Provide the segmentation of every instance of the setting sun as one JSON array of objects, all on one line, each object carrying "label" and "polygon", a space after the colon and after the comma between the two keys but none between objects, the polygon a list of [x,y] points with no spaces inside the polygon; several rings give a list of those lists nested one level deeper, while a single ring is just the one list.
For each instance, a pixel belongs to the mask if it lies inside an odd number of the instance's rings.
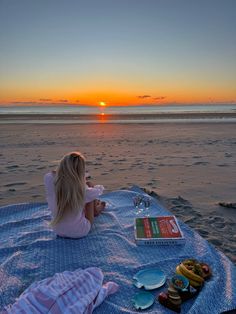
[{"label": "setting sun", "polygon": [[99,106],[106,106],[106,104],[107,103],[103,102],[98,103],[101,105]]}]

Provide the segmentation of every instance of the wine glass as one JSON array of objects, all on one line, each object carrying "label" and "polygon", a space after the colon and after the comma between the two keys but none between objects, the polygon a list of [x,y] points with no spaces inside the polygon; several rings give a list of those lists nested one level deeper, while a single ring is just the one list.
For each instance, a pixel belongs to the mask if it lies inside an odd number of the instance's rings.
[{"label": "wine glass", "polygon": [[146,197],[143,201],[144,202],[145,212],[145,216],[148,217],[150,216],[149,210],[150,206],[151,203],[150,198]]},{"label": "wine glass", "polygon": [[136,210],[135,213],[137,216],[141,211],[140,206],[142,202],[142,197],[140,196],[136,196],[134,197],[133,198],[133,203]]}]

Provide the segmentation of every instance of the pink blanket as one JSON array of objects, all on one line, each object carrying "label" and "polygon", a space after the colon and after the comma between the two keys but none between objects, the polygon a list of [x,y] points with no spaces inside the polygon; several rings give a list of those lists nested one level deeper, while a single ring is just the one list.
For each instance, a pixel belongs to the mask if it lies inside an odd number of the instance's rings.
[{"label": "pink blanket", "polygon": [[118,285],[113,282],[109,282],[103,285],[103,272],[98,268],[92,267],[84,270],[79,269],[73,272],[67,271],[55,274],[53,277],[47,278],[41,281],[33,283],[30,287],[25,290],[12,306],[7,307],[3,313],[12,314],[29,314],[27,313],[36,314],[48,313],[53,314],[92,313],[95,308],[100,305],[109,294],[115,293],[118,289]]}]

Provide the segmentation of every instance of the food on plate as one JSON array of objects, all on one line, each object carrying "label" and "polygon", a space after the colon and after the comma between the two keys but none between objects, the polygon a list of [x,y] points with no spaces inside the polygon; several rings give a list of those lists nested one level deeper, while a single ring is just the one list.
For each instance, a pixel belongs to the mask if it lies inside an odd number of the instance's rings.
[{"label": "food on plate", "polygon": [[172,284],[170,284],[170,286],[168,288],[168,297],[171,302],[176,305],[181,305],[181,302],[182,304],[181,298],[177,289],[176,290]]},{"label": "food on plate", "polygon": [[168,293],[162,292],[159,294],[158,299],[159,303],[168,308],[178,313],[180,313],[181,309],[181,304],[182,302],[177,290],[176,290],[173,288],[169,290],[170,286],[168,289]]},{"label": "food on plate", "polygon": [[176,266],[176,274],[172,277],[167,291],[160,293],[158,297],[158,301],[164,306],[180,314],[181,308],[181,304],[186,301],[192,298],[201,291],[200,290],[204,283],[212,274],[211,270],[208,264],[200,262],[195,259],[190,258],[184,260]]},{"label": "food on plate", "polygon": [[176,274],[178,275],[174,275],[171,280],[172,284],[177,290],[186,291],[189,285],[189,280],[184,276],[180,274]]},{"label": "food on plate", "polygon": [[200,288],[203,284],[205,280],[206,279],[207,279],[211,276],[211,272],[210,268],[206,263],[202,263],[194,259],[187,259],[183,261],[176,267],[176,273],[184,276],[189,279],[190,283],[190,285],[196,288]]}]

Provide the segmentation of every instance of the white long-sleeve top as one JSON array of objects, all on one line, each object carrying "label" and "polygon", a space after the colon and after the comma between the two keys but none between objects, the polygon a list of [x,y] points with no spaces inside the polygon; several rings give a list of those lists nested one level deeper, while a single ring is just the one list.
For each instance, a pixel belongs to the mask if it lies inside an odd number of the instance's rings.
[{"label": "white long-sleeve top", "polygon": [[[84,212],[84,208],[80,208],[80,209],[68,212],[59,223],[53,226],[54,231],[60,236],[64,237],[79,238],[87,235],[91,228],[91,225],[88,219],[86,219]],[[54,174],[51,172],[44,175],[44,181],[46,193],[46,197],[48,204],[50,210],[53,218],[56,216],[57,210],[57,204],[55,190],[54,178],[55,178]],[[104,187],[101,185],[97,185],[93,187],[88,187],[86,184],[85,198],[84,205],[87,203],[92,201],[99,197],[103,193]]]}]

